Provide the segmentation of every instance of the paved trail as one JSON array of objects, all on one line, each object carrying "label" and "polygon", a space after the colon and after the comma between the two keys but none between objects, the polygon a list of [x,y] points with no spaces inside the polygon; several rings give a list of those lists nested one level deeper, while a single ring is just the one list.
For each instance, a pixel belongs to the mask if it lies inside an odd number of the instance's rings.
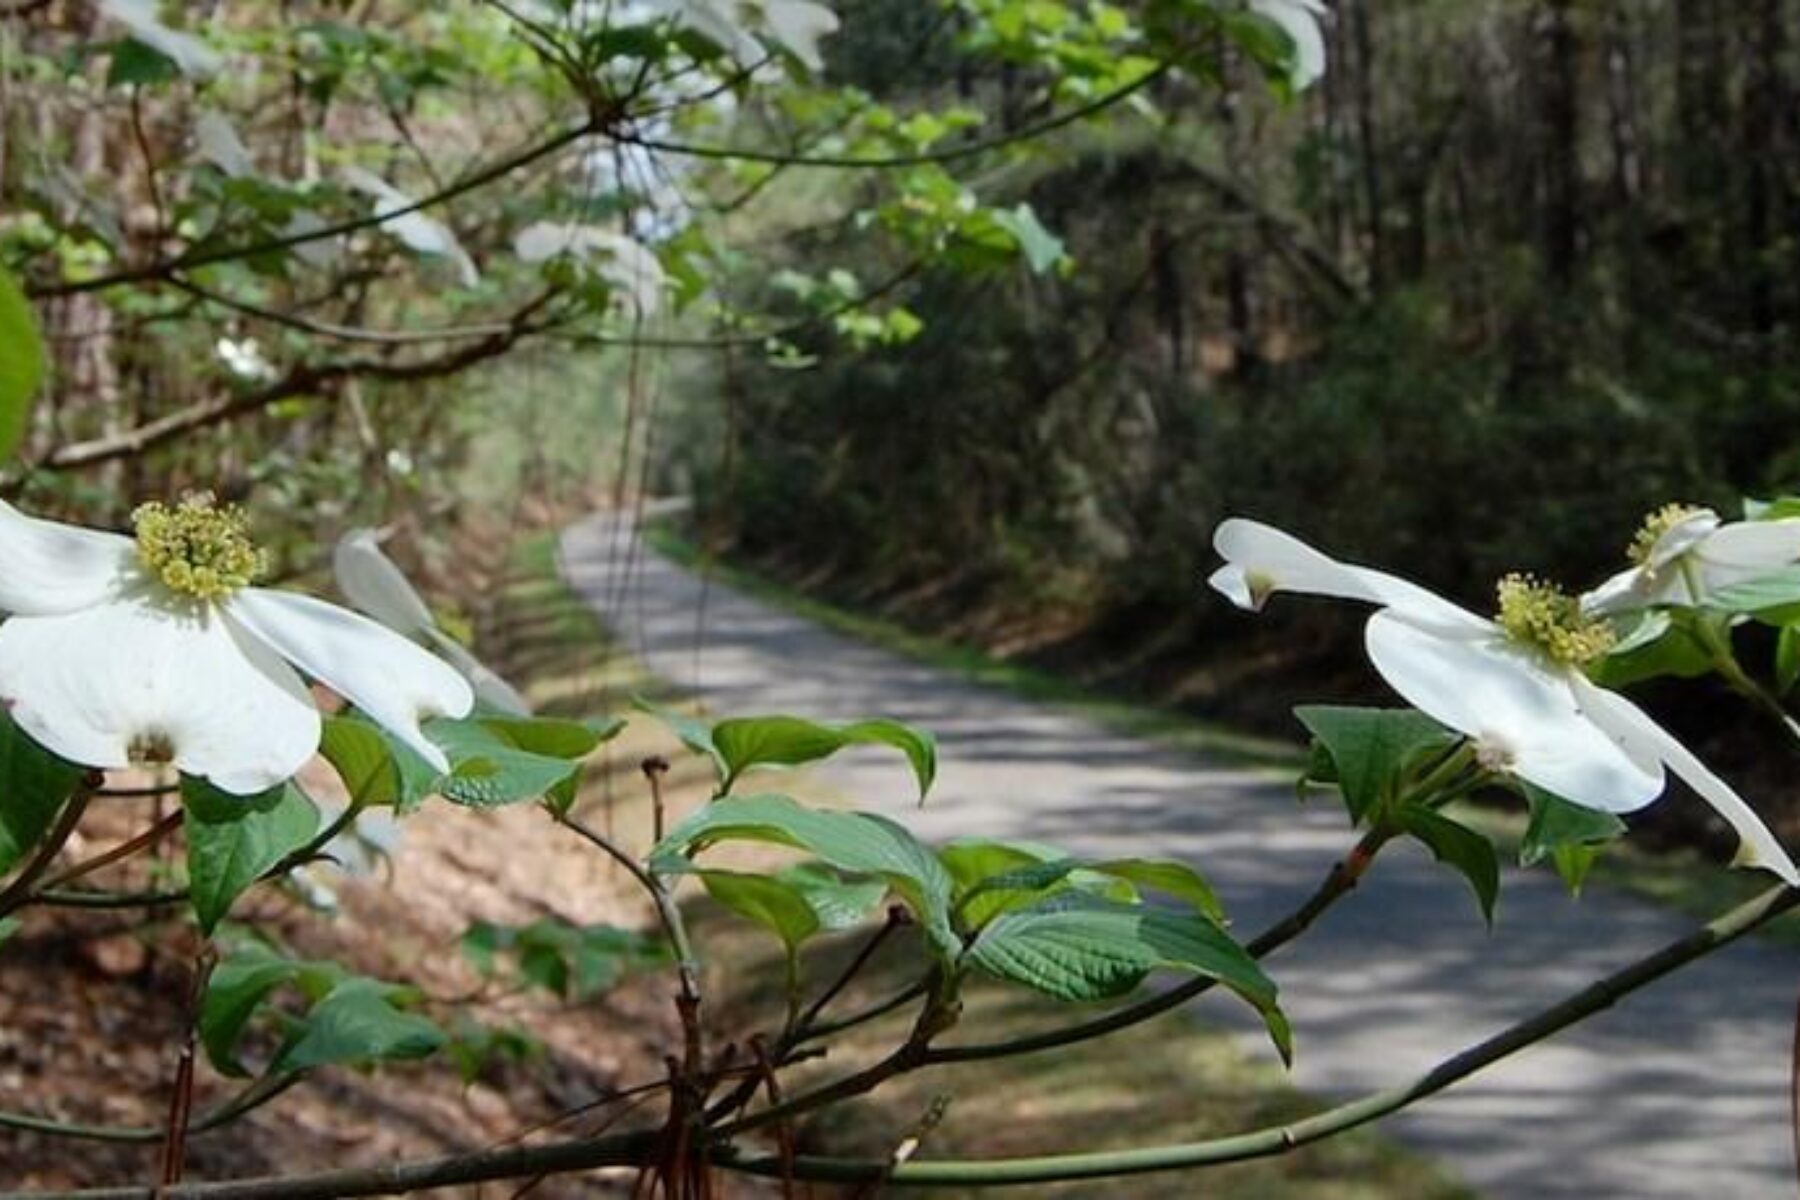
[{"label": "paved trail", "polygon": [[[715,583],[705,590],[704,637],[695,653],[703,584],[696,575],[643,549],[623,587],[620,526],[602,515],[570,527],[561,542],[567,578],[659,675],[698,689],[716,714],[784,712],[834,719],[887,714],[935,731],[943,769],[929,809],[913,810],[908,773],[888,756],[857,754],[829,767],[829,778],[867,806],[882,806],[931,839],[967,834],[1040,838],[1081,854],[1162,853],[1195,862],[1220,888],[1240,930],[1251,931],[1294,906],[1350,842],[1341,815],[1324,803],[1297,811],[1290,786],[1265,774],[1166,750],[1056,709],[983,688],[838,635]],[[1438,1157],[1487,1196],[1502,1198],[1597,1197],[1727,1200],[1794,1196],[1787,1067],[1800,960],[1792,951],[1743,942],[1631,998],[1613,1010],[1386,1123],[1387,1132]],[[1409,845],[1387,849],[1369,881],[1307,938],[1268,961],[1299,1035],[1296,1083],[1317,1095],[1342,1096],[1407,1080],[1437,1059],[1689,930],[1691,921],[1603,891],[1572,903],[1547,872],[1510,873],[1504,882],[1496,935],[1486,934],[1464,885]],[[1205,997],[1193,1007],[1206,1020],[1250,1027],[1230,1001]]]}]

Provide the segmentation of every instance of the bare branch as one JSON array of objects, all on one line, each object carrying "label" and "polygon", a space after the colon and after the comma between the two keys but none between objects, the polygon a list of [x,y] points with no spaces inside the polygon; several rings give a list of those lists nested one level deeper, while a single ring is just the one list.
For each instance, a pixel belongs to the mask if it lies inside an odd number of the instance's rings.
[{"label": "bare branch", "polygon": [[348,360],[296,367],[280,380],[256,390],[215,397],[188,406],[134,428],[54,449],[35,465],[45,470],[69,470],[138,455],[184,434],[264,410],[282,400],[299,395],[323,394],[329,398],[329,385],[350,378],[398,382],[416,381],[454,374],[483,361],[500,356],[524,338],[543,331],[548,325],[531,323],[529,318],[556,294],[549,291],[521,309],[505,328],[454,351],[428,358],[397,362],[384,360]]}]

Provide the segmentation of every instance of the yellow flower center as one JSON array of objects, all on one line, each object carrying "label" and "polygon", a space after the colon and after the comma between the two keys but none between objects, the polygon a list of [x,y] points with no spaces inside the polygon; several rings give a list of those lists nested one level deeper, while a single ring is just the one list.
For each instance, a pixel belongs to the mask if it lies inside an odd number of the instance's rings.
[{"label": "yellow flower center", "polygon": [[1536,649],[1555,662],[1579,668],[1605,655],[1614,644],[1615,634],[1606,623],[1585,617],[1578,600],[1560,589],[1526,575],[1510,574],[1500,581],[1497,588],[1499,610],[1495,619],[1511,640]]},{"label": "yellow flower center", "polygon": [[268,569],[268,555],[251,541],[243,511],[235,505],[219,506],[210,493],[190,494],[173,507],[157,501],[140,505],[132,514],[139,558],[145,567],[171,590],[205,601],[219,600],[249,586]]},{"label": "yellow flower center", "polygon": [[1628,559],[1638,566],[1643,566],[1648,563],[1658,541],[1674,527],[1704,510],[1696,506],[1670,502],[1646,516],[1627,550]]}]

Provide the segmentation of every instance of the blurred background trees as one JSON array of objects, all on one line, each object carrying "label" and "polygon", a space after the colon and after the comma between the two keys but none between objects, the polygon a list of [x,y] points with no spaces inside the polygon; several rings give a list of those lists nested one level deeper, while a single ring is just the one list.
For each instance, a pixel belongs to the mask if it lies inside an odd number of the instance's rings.
[{"label": "blurred background trees", "polygon": [[[1644,511],[1671,496],[1734,510],[1739,495],[1791,487],[1800,461],[1800,379],[1788,337],[1796,313],[1795,5],[1674,0],[1342,0],[1327,23],[1330,69],[1318,86],[1290,103],[1267,94],[1256,69],[1227,48],[1210,64],[1220,87],[1177,76],[1152,83],[1138,117],[1059,136],[1005,172],[1003,185],[1064,239],[1075,269],[1063,275],[927,273],[915,306],[932,318],[916,342],[862,356],[825,356],[813,371],[718,375],[733,412],[734,453],[691,438],[678,461],[711,499],[716,527],[740,550],[1001,642],[1082,642],[1081,657],[1130,664],[1142,649],[1242,634],[1195,599],[1209,529],[1225,513],[1257,514],[1345,553],[1405,570],[1480,605],[1503,570],[1533,569],[1582,587],[1609,569]],[[974,96],[1005,114],[1028,104],[1030,73],[976,61],[947,42],[924,58],[892,55],[891,16],[848,21],[830,60],[896,103]],[[859,259],[838,239],[791,251],[799,268]]]},{"label": "blurred background trees", "polygon": [[[1396,566],[1481,608],[1502,571],[1528,569],[1583,587],[1611,569],[1643,512],[1672,498],[1734,509],[1741,495],[1793,490],[1800,460],[1800,375],[1788,337],[1800,299],[1797,5],[1777,0],[1340,0],[1324,16],[1324,77],[1282,27],[1300,2],[847,1],[829,35],[803,3],[483,1],[434,6],[328,0],[160,7],[142,0],[15,0],[0,16],[0,260],[37,303],[55,363],[6,492],[56,514],[116,525],[136,499],[205,486],[291,520],[286,570],[352,524],[476,528],[491,542],[514,523],[657,492],[693,494],[701,544],[948,633],[1214,712],[1287,728],[1281,681],[1342,662],[1345,695],[1371,688],[1346,652],[1355,628],[1306,611],[1248,628],[1200,598],[1210,528],[1227,512],[1260,516],[1350,557]],[[402,560],[451,561],[417,536]]]}]

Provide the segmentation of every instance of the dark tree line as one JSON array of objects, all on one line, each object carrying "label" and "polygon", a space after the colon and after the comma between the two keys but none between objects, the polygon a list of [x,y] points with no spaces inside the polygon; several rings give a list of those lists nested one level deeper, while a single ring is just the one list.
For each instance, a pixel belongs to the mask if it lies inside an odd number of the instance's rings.
[{"label": "dark tree line", "polygon": [[[1333,6],[1327,77],[1290,105],[1271,100],[1229,53],[1217,58],[1225,94],[1177,74],[1154,89],[1156,114],[1068,136],[1032,166],[989,181],[1030,201],[1078,263],[1067,278],[932,276],[915,308],[932,321],[917,343],[856,361],[827,356],[814,371],[738,374],[732,453],[708,438],[679,439],[711,507],[710,535],[752,557],[833,578],[845,592],[1007,646],[1070,640],[1079,659],[1152,674],[1166,690],[1189,695],[1194,658],[1237,652],[1246,633],[1201,601],[1211,525],[1232,511],[1280,522],[1341,553],[1390,566],[1483,605],[1498,574],[1524,568],[1585,587],[1613,567],[1643,513],[1672,498],[1735,510],[1739,497],[1800,487],[1800,376],[1789,338],[1800,302],[1797,5],[1786,0],[1346,0]],[[1029,95],[1031,79],[932,62],[930,74],[882,59],[883,39],[866,31],[847,41],[833,67],[895,97],[941,98],[948,89]],[[1231,671],[1221,669],[1198,693],[1228,705]],[[1297,649],[1341,654],[1344,643],[1313,637]],[[1278,621],[1257,636],[1287,638],[1295,625]]]},{"label": "dark tree line", "polygon": [[[1456,521],[1459,544],[1411,567],[1453,588],[1517,560],[1580,578],[1607,565],[1574,548],[1627,538],[1640,509],[1667,493],[1724,504],[1739,491],[1782,487],[1794,466],[1796,383],[1787,337],[1799,299],[1794,3],[1678,0],[1411,3],[1348,0],[1335,8],[1326,80],[1288,107],[1271,102],[1222,54],[1226,93],[1171,79],[1154,96],[1159,116],[1068,138],[1029,173],[1002,178],[1066,238],[1079,267],[1069,278],[936,279],[925,339],[872,362],[830,357],[818,370],[741,380],[740,473],[710,480],[748,500],[736,532],[754,547],[780,529],[783,552],[897,586],[961,563],[1006,591],[1035,592],[1047,566],[1087,575],[1109,546],[1154,553],[1185,527],[1184,562],[1223,509],[1260,508],[1363,553],[1416,558],[1419,513]],[[849,43],[836,65],[892,92],[934,99],[953,89],[1030,96],[1019,74],[932,65],[929,75],[883,61],[879,32]],[[1096,608],[1137,599],[1137,571],[1092,583]],[[757,505],[793,502],[817,520],[769,522]],[[1006,577],[1014,546],[1023,550],[1024,576]],[[701,471],[722,458],[713,446],[695,453]]]}]

